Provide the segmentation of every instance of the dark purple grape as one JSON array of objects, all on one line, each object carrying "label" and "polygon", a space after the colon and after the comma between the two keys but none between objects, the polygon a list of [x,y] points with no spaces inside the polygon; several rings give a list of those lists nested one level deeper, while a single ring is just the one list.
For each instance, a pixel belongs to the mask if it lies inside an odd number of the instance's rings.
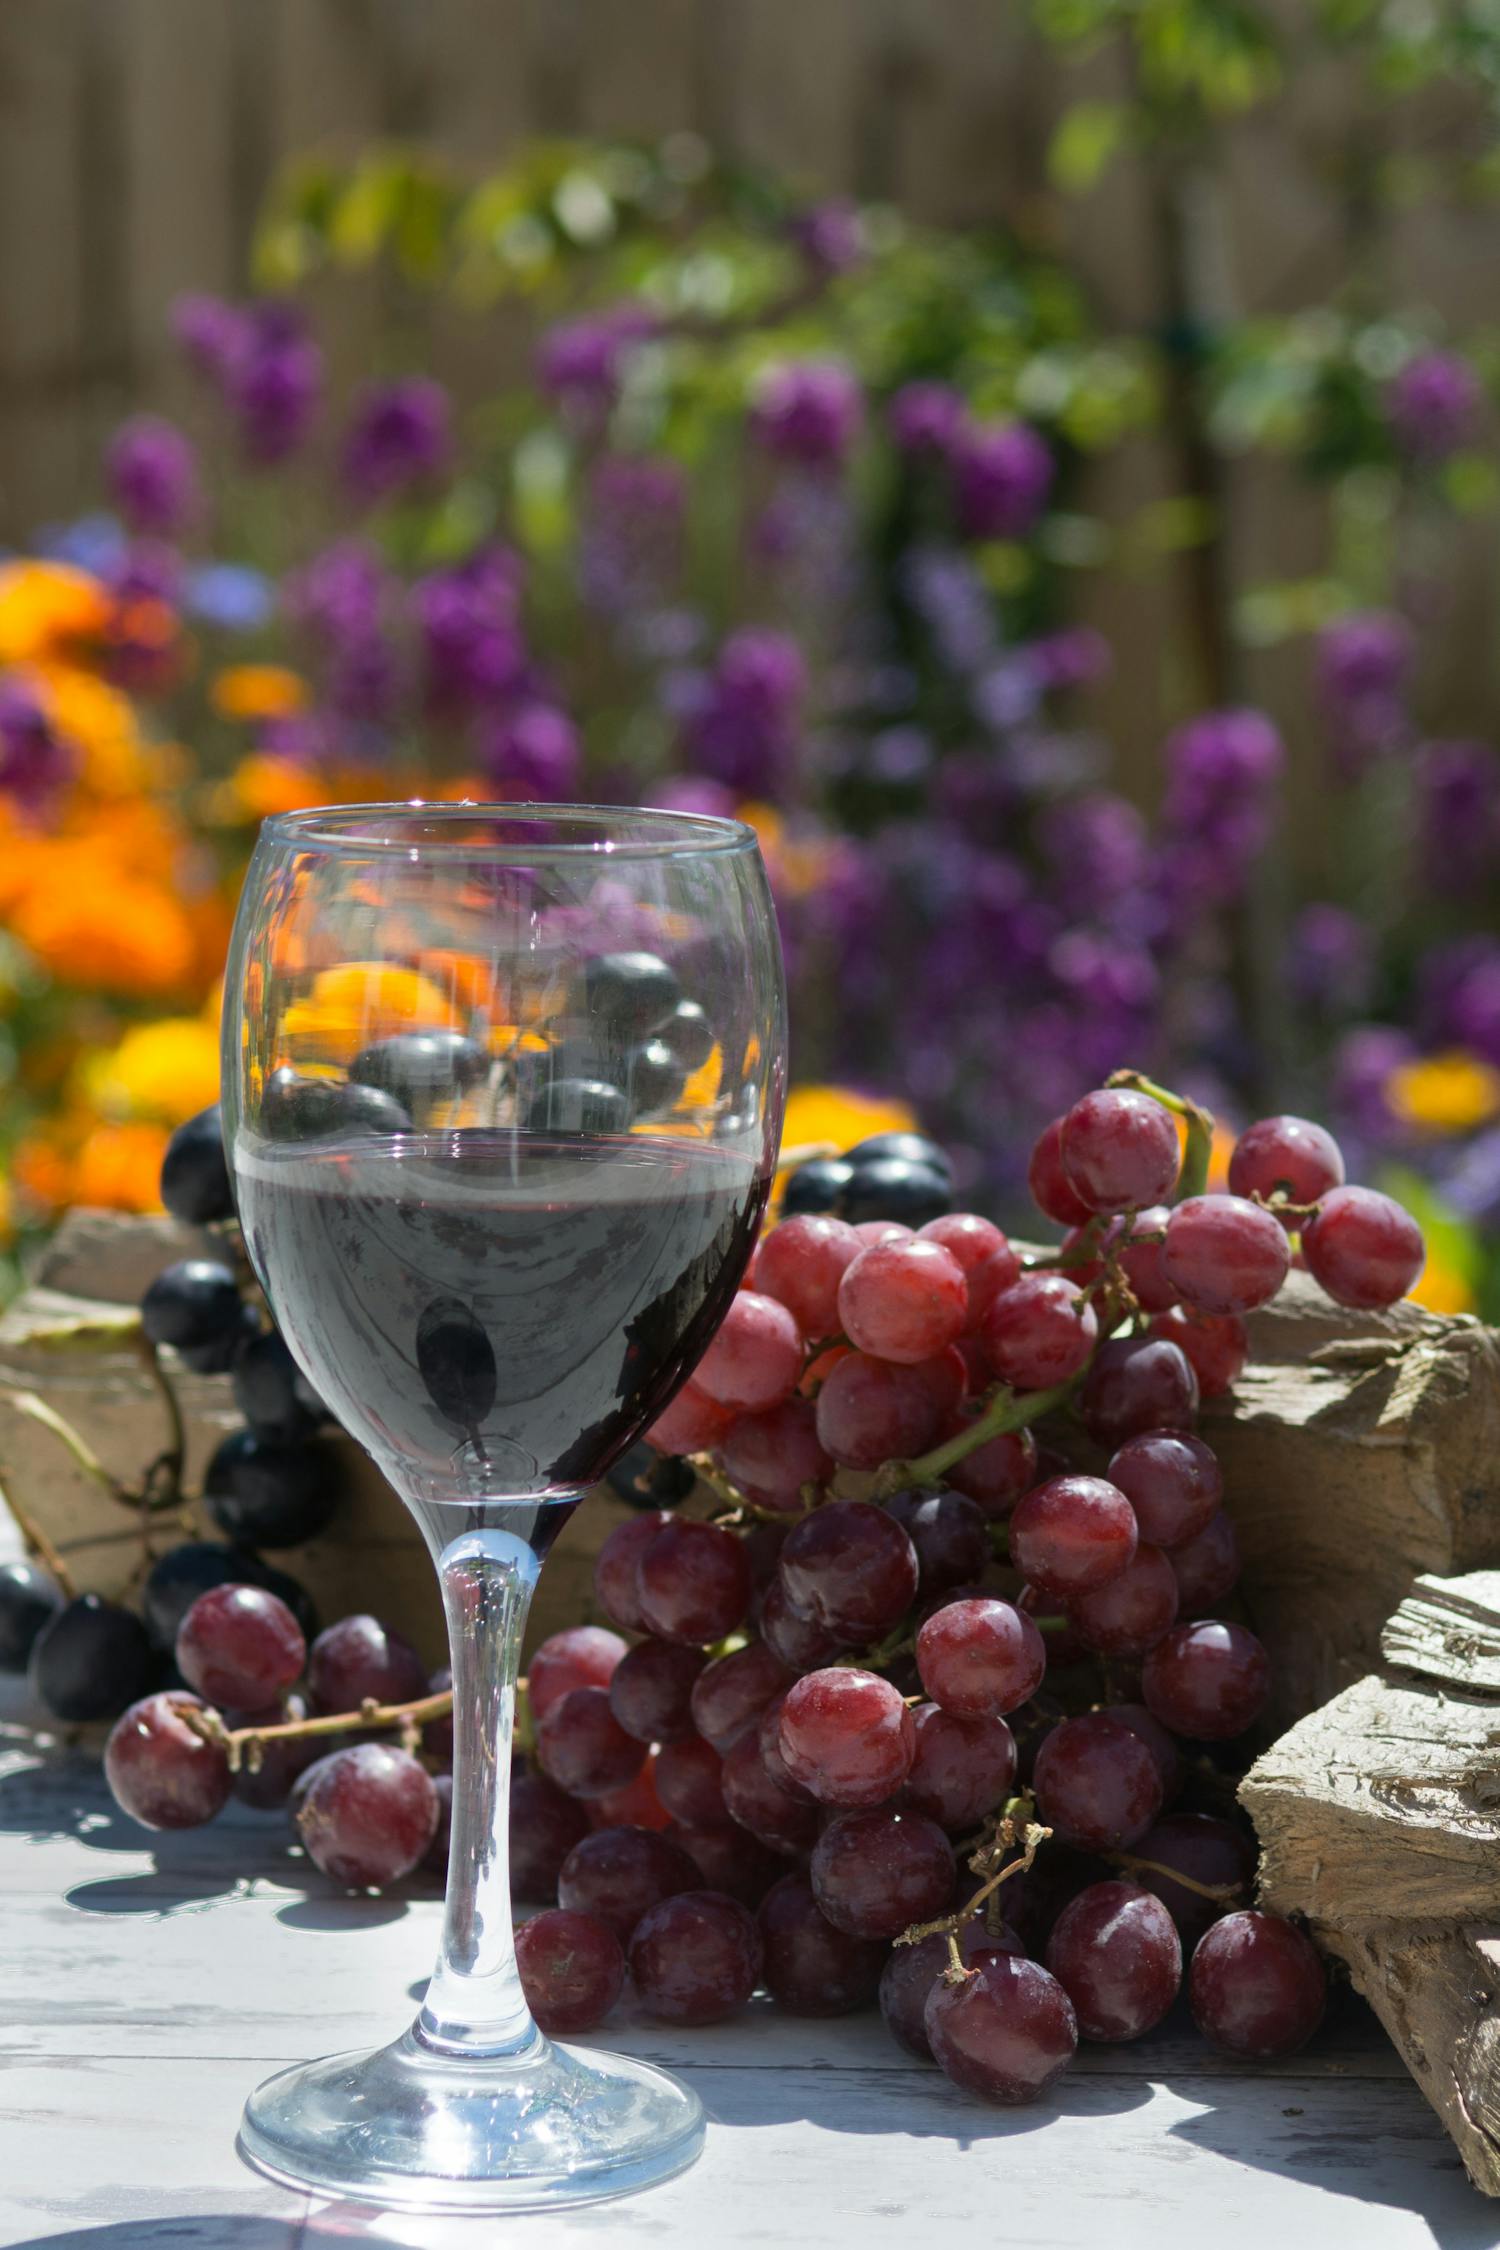
[{"label": "dark purple grape", "polygon": [[248,1336],[238,1347],[233,1361],[232,1376],[235,1404],[256,1437],[274,1444],[294,1444],[311,1436],[327,1418],[326,1408],[308,1383],[279,1332],[271,1329]]},{"label": "dark purple grape", "polygon": [[786,1871],[786,1858],[760,1842],[741,1827],[726,1821],[725,1825],[708,1827],[673,1827],[666,1833],[695,1861],[703,1888],[724,1893],[754,1911],[770,1888]]},{"label": "dark purple grape", "polygon": [[610,1704],[618,1723],[641,1742],[666,1744],[688,1737],[693,1729],[690,1695],[706,1660],[701,1650],[650,1638],[627,1651],[609,1679]]},{"label": "dark purple grape", "polygon": [[914,1757],[900,1804],[933,1820],[950,1833],[963,1835],[1006,1800],[1014,1784],[1017,1763],[1015,1739],[1002,1717],[959,1717],[930,1702],[911,1712]]},{"label": "dark purple grape", "polygon": [[230,1795],[231,1780],[227,1754],[223,1746],[205,1740],[185,1722],[183,1711],[206,1709],[196,1695],[171,1692],[152,1695],[134,1703],[116,1722],[105,1750],[105,1775],[114,1798],[129,1815],[145,1827],[156,1830],[186,1829],[212,1820]]},{"label": "dark purple grape", "polygon": [[765,1646],[789,1674],[820,1667],[838,1654],[844,1643],[816,1619],[797,1609],[788,1595],[779,1574],[770,1580],[759,1607],[758,1628]]},{"label": "dark purple grape", "polygon": [[693,1829],[726,1826],[730,1817],[725,1801],[721,1777],[722,1760],[718,1751],[696,1734],[663,1745],[657,1756],[655,1776],[658,1797],[672,1818]]},{"label": "dark purple grape", "polygon": [[812,1848],[818,1833],[819,1817],[816,1802],[785,1787],[770,1772],[760,1754],[756,1731],[741,1735],[724,1757],[720,1778],[725,1805],[731,1818],[770,1848],[791,1857],[799,1857]]},{"label": "dark purple grape", "polygon": [[1010,1525],[1011,1559],[1029,1583],[1061,1601],[1070,1601],[1119,1577],[1134,1555],[1138,1542],[1137,1522],[1126,1496],[1105,1479],[1069,1473],[1037,1485],[1017,1503]]},{"label": "dark purple grape", "polygon": [[535,1649],[527,1667],[526,1691],[532,1717],[538,1721],[552,1705],[575,1688],[589,1686],[608,1688],[628,1646],[619,1635],[604,1628],[589,1625],[567,1628],[549,1636]]},{"label": "dark purple grape", "polygon": [[780,1577],[789,1601],[851,1645],[862,1645],[881,1637],[902,1619],[917,1594],[918,1560],[914,1545],[900,1525],[883,1510],[863,1501],[838,1501],[820,1507],[789,1533],[781,1554]]},{"label": "dark purple grape", "polygon": [[1099,1346],[1082,1388],[1080,1406],[1085,1426],[1097,1443],[1116,1449],[1131,1438],[1154,1429],[1193,1429],[1198,1416],[1199,1392],[1195,1371],[1180,1347],[1165,1338],[1148,1333],[1143,1336],[1107,1340]]},{"label": "dark purple grape", "polygon": [[382,1706],[422,1699],[428,1692],[427,1670],[409,1643],[369,1613],[355,1613],[326,1628],[310,1645],[307,1674],[309,1691],[314,1710],[324,1715],[357,1711],[367,1698]]},{"label": "dark purple grape", "polygon": [[152,1648],[143,1625],[134,1614],[90,1593],[70,1599],[41,1630],[33,1645],[29,1669],[32,1691],[56,1718],[72,1723],[115,1718],[148,1690],[155,1669]]},{"label": "dark purple grape", "polygon": [[[934,2060],[925,2025],[926,2002],[936,1981],[951,1963],[946,1939],[940,1934],[922,1939],[913,1945],[893,1945],[880,1978],[879,2001],[886,2027],[900,2047],[926,2061]],[[986,1951],[1023,1954],[1025,1949],[1016,1933],[1003,1923],[993,1932],[981,1912],[962,1923],[957,1934],[963,1960],[969,1964]]]},{"label": "dark purple grape", "polygon": [[760,1903],[758,1918],[763,1957],[763,1980],[773,1999],[792,2014],[815,2018],[842,2015],[872,2004],[878,1990],[885,1949],[881,1943],[854,1938],[831,1923],[817,1905],[810,1883],[801,1874],[788,1874],[775,1884]]},{"label": "dark purple grape", "polygon": [[1142,1703],[1119,1703],[1107,1706],[1107,1714],[1124,1725],[1142,1741],[1151,1752],[1162,1782],[1164,1805],[1173,1802],[1180,1792],[1182,1784],[1182,1764],[1176,1741]]},{"label": "dark purple grape", "polygon": [[1055,1924],[1046,1948],[1046,1966],[1072,2000],[1081,2036],[1095,2041],[1122,2042],[1140,2037],[1166,2015],[1178,1993],[1182,1977],[1182,1948],[1170,1913],[1158,1898],[1131,1882],[1107,1881],[1090,1886],[1067,1905]]},{"label": "dark purple grape", "polygon": [[557,1882],[559,1905],[600,1919],[625,1943],[645,1912],[663,1899],[700,1886],[696,1864],[668,1835],[639,1827],[625,1826],[599,1829],[581,1840],[567,1856]]},{"label": "dark purple grape", "polygon": [[340,1750],[308,1770],[296,1820],[302,1841],[314,1863],[334,1881],[352,1887],[380,1887],[412,1872],[426,1853],[438,1823],[438,1798],[431,1776],[411,1754],[384,1744],[364,1743]]},{"label": "dark purple grape", "polygon": [[1097,1654],[1119,1658],[1143,1656],[1165,1636],[1177,1618],[1178,1586],[1169,1558],[1160,1548],[1142,1543],[1123,1571],[1107,1585],[1074,1597],[1067,1606],[1070,1623],[1086,1647]]},{"label": "dark purple grape", "polygon": [[1290,1922],[1269,1913],[1251,1910],[1227,1914],[1209,1929],[1195,1948],[1189,1974],[1189,2000],[1198,2028],[1213,2045],[1233,2055],[1259,2060],[1294,2053],[1303,2047],[1321,2024],[1326,2004],[1326,1975],[1321,1957],[1303,1932]]},{"label": "dark purple grape", "polygon": [[934,2059],[953,2083],[985,2099],[1010,2106],[1037,2100],[1069,2064],[1077,2048],[1077,2025],[1072,2005],[1059,1983],[1034,1960],[993,1950],[984,1954],[956,1985],[939,1976],[928,1997],[924,2021]]},{"label": "dark purple grape", "polygon": [[0,1673],[24,1674],[34,1645],[44,1627],[65,1607],[66,1598],[60,1586],[45,1569],[31,1560],[17,1559],[0,1564]]},{"label": "dark purple grape", "polygon": [[740,1626],[748,1609],[752,1591],[750,1565],[742,1543],[732,1531],[690,1518],[671,1517],[640,1555],[637,1572],[638,1609],[645,1630],[667,1640],[700,1647],[721,1640]]},{"label": "dark purple grape", "polygon": [[1232,1518],[1221,1508],[1196,1537],[1170,1552],[1169,1557],[1178,1586],[1179,1614],[1190,1622],[1210,1615],[1238,1583],[1241,1569],[1240,1551]]},{"label": "dark purple grape", "polygon": [[291,1611],[273,1595],[252,1585],[225,1585],[201,1595],[188,1612],[176,1637],[176,1663],[187,1685],[216,1707],[262,1708],[300,1677],[307,1654],[305,1639]]},{"label": "dark purple grape", "polygon": [[638,1774],[646,1756],[645,1746],[620,1727],[612,1712],[608,1691],[597,1686],[571,1690],[549,1708],[536,1728],[537,1759],[546,1775],[573,1796],[597,1797],[625,1786]]},{"label": "dark purple grape", "polygon": [[512,1765],[509,1796],[509,1848],[511,1883],[514,1897],[530,1901],[554,1898],[560,1870],[571,1850],[590,1832],[587,1811],[545,1776],[518,1762]]},{"label": "dark purple grape", "polygon": [[1061,1839],[1096,1852],[1131,1845],[1156,1819],[1162,1804],[1162,1781],[1152,1751],[1134,1732],[1106,1712],[1091,1712],[1060,1722],[1044,1740],[1035,1758],[1034,1783],[1040,1819]]},{"label": "dark purple grape", "polygon": [[752,1642],[706,1665],[692,1687],[690,1699],[691,1720],[699,1733],[723,1755],[745,1734],[754,1730],[767,1704],[789,1684],[786,1671],[762,1641]]},{"label": "dark purple grape", "polygon": [[616,1527],[605,1540],[594,1563],[594,1592],[602,1608],[618,1627],[627,1632],[643,1632],[647,1629],[640,1609],[639,1567],[642,1555],[672,1518],[666,1510],[658,1508],[638,1515]]},{"label": "dark purple grape", "polygon": [[[1214,1920],[1250,1900],[1256,1865],[1256,1850],[1250,1839],[1230,1822],[1203,1814],[1178,1813],[1159,1820],[1132,1847],[1136,1859],[1155,1865],[1131,1868],[1132,1877],[1161,1900],[1173,1917],[1185,1951],[1190,1952]],[[1215,1901],[1159,1872],[1159,1868],[1176,1869],[1195,1883],[1232,1894]]]},{"label": "dark purple grape", "polygon": [[782,1697],[778,1731],[780,1760],[789,1778],[827,1806],[871,1807],[893,1796],[910,1773],[914,1751],[912,1718],[898,1689],[877,1674],[849,1667],[829,1667],[803,1676]]},{"label": "dark purple grape", "polygon": [[983,1510],[972,1500],[955,1490],[915,1490],[896,1493],[887,1503],[887,1513],[904,1528],[917,1553],[920,1591],[927,1596],[981,1577],[991,1557]]},{"label": "dark purple grape", "polygon": [[242,1326],[242,1301],[238,1282],[231,1268],[218,1260],[188,1259],[169,1264],[148,1286],[141,1301],[141,1326],[148,1341],[157,1346],[198,1349],[240,1335]]},{"label": "dark purple grape", "polygon": [[953,1851],[941,1827],[920,1815],[871,1810],[842,1813],[818,1837],[811,1863],[812,1886],[819,1907],[837,1927],[853,1936],[873,1940],[894,1938],[907,1928],[944,1912],[951,1896],[954,1876]]},{"label": "dark purple grape", "polygon": [[1124,1493],[1134,1511],[1141,1540],[1164,1549],[1176,1549],[1202,1532],[1219,1508],[1223,1494],[1223,1475],[1218,1460],[1207,1444],[1189,1432],[1175,1431],[1146,1431],[1118,1449],[1109,1463],[1108,1480]]},{"label": "dark purple grape", "polygon": [[999,1717],[1027,1702],[1041,1684],[1047,1662],[1043,1637],[1031,1619],[1003,1600],[982,1596],[945,1602],[922,1624],[916,1640],[916,1661],[923,1688],[933,1701],[961,1718]]},{"label": "dark purple grape", "polygon": [[699,1889],[668,1898],[652,1908],[637,1925],[629,1947],[629,1968],[640,2007],[658,2020],[685,2025],[702,2025],[722,2020],[748,2001],[760,1974],[761,1948],[755,1919],[741,1903],[725,1895]]},{"label": "dark purple grape", "polygon": [[265,1441],[247,1429],[226,1436],[213,1455],[204,1474],[204,1505],[218,1529],[231,1540],[257,1550],[300,1545],[318,1536],[328,1525],[342,1496],[338,1456],[330,1446],[304,1441],[289,1445]]},{"label": "dark purple grape", "polygon": [[564,2036],[593,2030],[603,2021],[624,1986],[625,1962],[621,1942],[613,1930],[590,1913],[551,1908],[519,1925],[515,1934],[516,1962],[523,1990],[535,2022],[548,2036]]},{"label": "dark purple grape", "polygon": [[1154,1716],[1175,1734],[1198,1740],[1229,1739],[1246,1731],[1263,1711],[1270,1692],[1270,1664],[1263,1645],[1247,1628],[1210,1619],[1176,1627],[1148,1653],[1142,1671],[1142,1696]]},{"label": "dark purple grape", "polygon": [[168,1212],[189,1226],[202,1226],[234,1217],[232,1189],[222,1135],[220,1108],[216,1103],[178,1125],[169,1139],[162,1163],[159,1186],[161,1199]]}]

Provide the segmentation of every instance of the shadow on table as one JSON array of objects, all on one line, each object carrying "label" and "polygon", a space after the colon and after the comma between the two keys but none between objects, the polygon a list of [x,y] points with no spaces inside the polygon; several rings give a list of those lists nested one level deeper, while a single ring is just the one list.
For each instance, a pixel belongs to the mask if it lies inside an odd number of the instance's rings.
[{"label": "shadow on table", "polygon": [[297,2250],[302,2240],[298,2220],[217,2212],[136,2219],[75,2228],[15,2243],[10,2250]]}]

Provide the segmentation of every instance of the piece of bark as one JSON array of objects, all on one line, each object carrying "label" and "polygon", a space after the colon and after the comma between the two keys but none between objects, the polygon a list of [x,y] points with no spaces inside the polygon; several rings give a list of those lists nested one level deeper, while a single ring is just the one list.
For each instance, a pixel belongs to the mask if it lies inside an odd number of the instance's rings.
[{"label": "piece of bark", "polygon": [[1500,1573],[1488,1570],[1449,1581],[1421,1578],[1387,1624],[1382,1667],[1306,1717],[1257,1761],[1240,1789],[1261,1838],[1261,1902],[1274,1911],[1304,1915],[1320,1945],[1344,1961],[1448,2129],[1474,2181],[1489,2194],[1500,2194]]}]

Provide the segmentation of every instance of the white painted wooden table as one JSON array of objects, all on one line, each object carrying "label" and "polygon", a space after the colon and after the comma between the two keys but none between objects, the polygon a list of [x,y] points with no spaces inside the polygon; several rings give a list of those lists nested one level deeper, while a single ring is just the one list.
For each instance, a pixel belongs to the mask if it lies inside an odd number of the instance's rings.
[{"label": "white painted wooden table", "polygon": [[426,2221],[300,2198],[262,2183],[233,2153],[238,2114],[247,2089],[281,2063],[393,2034],[431,1966],[439,1907],[430,1895],[339,1898],[289,1854],[281,1819],[234,1808],[208,1830],[152,1839],[111,1807],[93,1756],[38,1749],[17,1724],[0,1728],[0,1912],[3,1916],[4,2076],[0,2084],[0,2244],[70,2244],[78,2250],[305,2250],[337,2243],[412,2245],[414,2250],[538,2249],[608,2240],[666,2250],[913,2250],[934,2240],[1046,2250],[1330,2250],[1489,2250],[1500,2241],[1500,2208],[1472,2191],[1435,2120],[1376,2031],[1348,2005],[1311,2055],[1253,2073],[1229,2069],[1179,2026],[1130,2051],[1088,2050],[1050,2107],[1011,2113],[981,2108],[899,2054],[873,2019],[798,2025],[757,2004],[736,2021],[692,2035],[623,2016],[609,2039],[677,2069],[698,2088],[712,2119],[705,2156],[691,2172],[648,2195],[560,2216]]}]

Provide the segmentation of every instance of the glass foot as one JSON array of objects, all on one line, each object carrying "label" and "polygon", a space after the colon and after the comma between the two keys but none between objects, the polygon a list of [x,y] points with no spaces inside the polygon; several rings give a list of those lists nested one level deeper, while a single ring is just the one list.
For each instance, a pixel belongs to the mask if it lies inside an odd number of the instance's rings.
[{"label": "glass foot", "polygon": [[664,2180],[692,2163],[701,2151],[705,2123],[698,2097],[662,2071],[624,2056],[562,2047],[542,2039],[518,2057],[468,2060],[433,2051],[408,2032],[386,2048],[351,2052],[285,2069],[259,2087],[246,2104],[239,2145],[247,2160],[280,2183],[396,2208],[456,2212],[544,2208],[623,2195]]}]

